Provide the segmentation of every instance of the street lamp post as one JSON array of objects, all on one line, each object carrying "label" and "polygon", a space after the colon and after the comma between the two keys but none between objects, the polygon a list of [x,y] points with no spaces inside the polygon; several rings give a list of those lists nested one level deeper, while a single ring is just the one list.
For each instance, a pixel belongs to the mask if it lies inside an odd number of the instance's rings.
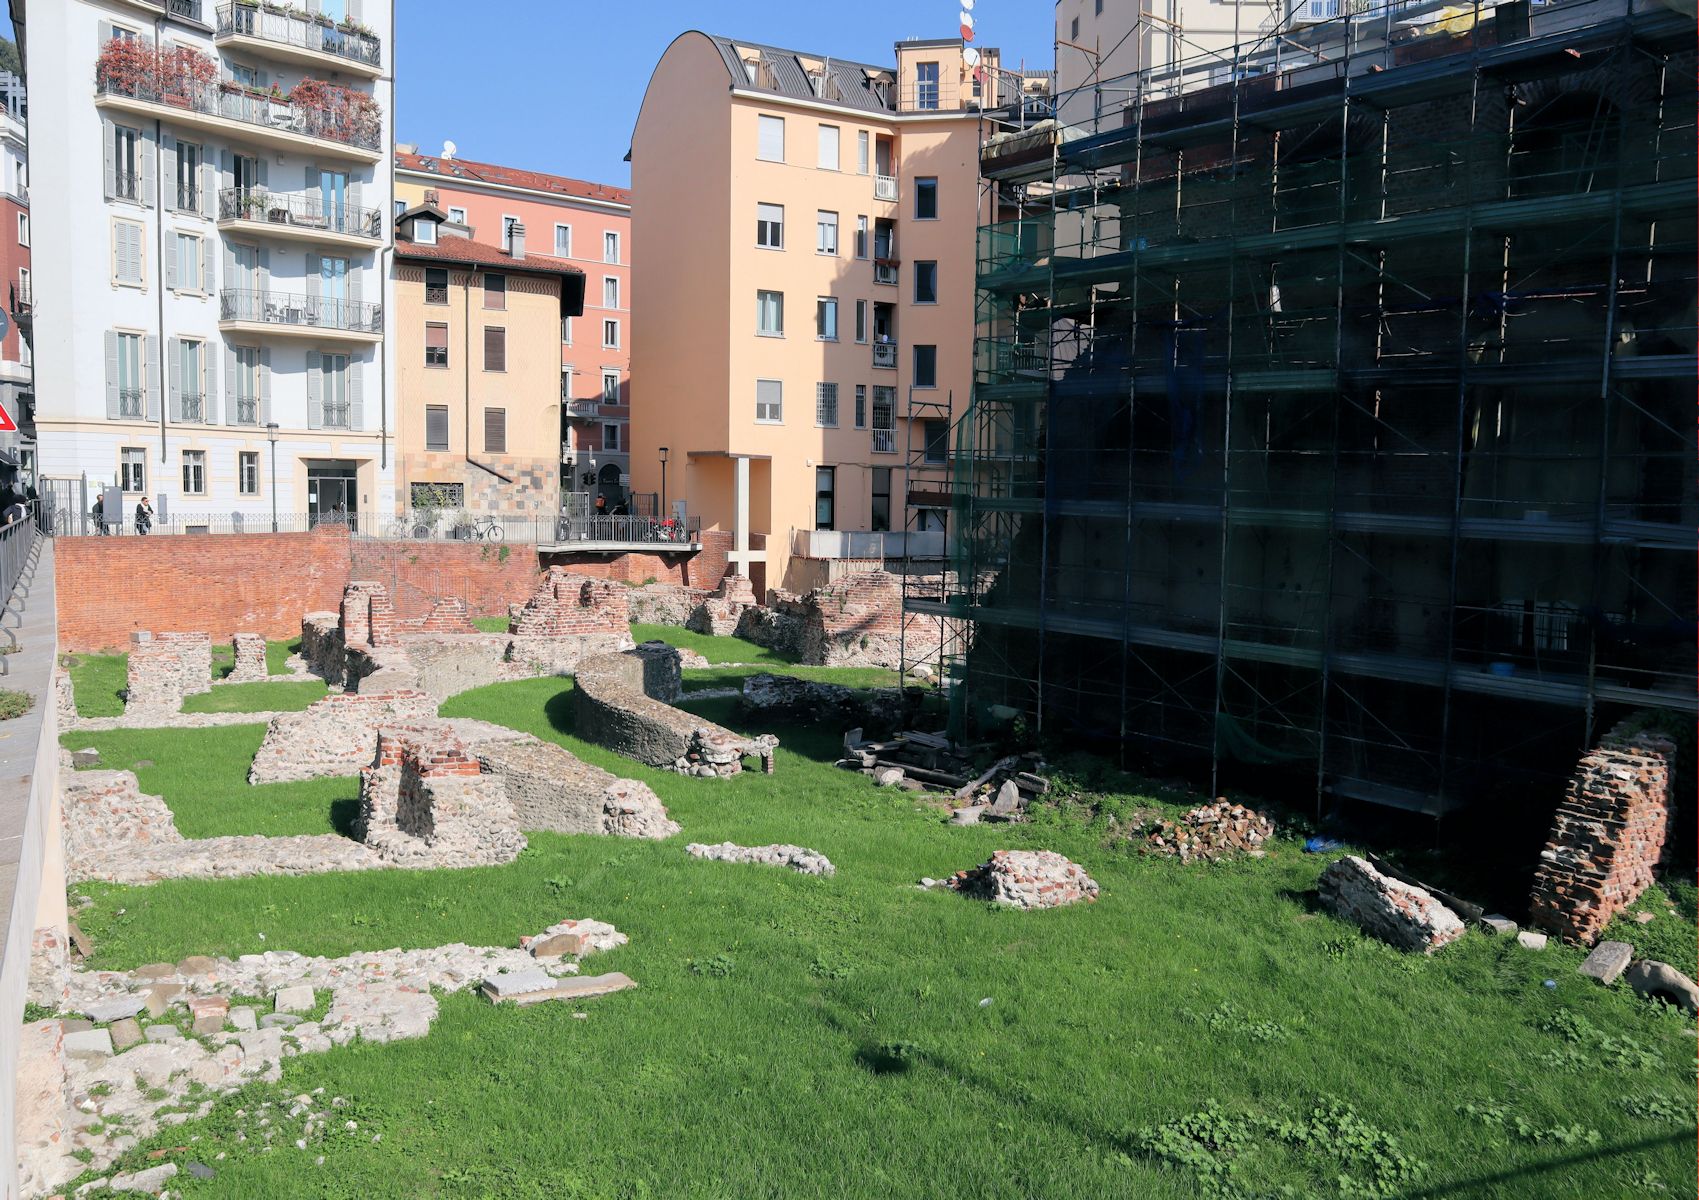
[{"label": "street lamp post", "polygon": [[271,449],[271,486],[272,518],[271,525],[273,534],[278,532],[277,496],[277,462],[276,458],[277,434],[280,427],[277,423],[268,423],[266,427]]},{"label": "street lamp post", "polygon": [[659,458],[661,470],[661,487],[659,516],[663,521],[667,516],[667,498],[666,471],[668,460],[669,450],[668,446],[659,446]]}]

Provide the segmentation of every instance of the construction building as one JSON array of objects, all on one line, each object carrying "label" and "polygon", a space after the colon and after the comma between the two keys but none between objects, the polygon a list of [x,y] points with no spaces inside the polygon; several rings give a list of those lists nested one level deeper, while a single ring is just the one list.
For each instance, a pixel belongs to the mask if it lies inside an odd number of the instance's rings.
[{"label": "construction building", "polygon": [[1602,731],[1636,710],[1695,711],[1695,23],[1691,11],[1633,0],[1516,1],[1486,10],[1413,5],[1359,11],[1141,72],[1104,89],[1088,124],[1012,127],[984,145],[981,171],[1020,211],[980,231],[974,396],[954,431],[951,587],[938,601],[909,597],[909,610],[971,619],[971,643],[951,648],[957,726],[1022,715],[1035,731],[1119,748],[1128,763],[1317,800],[1359,800],[1437,815],[1473,800],[1549,793]]}]

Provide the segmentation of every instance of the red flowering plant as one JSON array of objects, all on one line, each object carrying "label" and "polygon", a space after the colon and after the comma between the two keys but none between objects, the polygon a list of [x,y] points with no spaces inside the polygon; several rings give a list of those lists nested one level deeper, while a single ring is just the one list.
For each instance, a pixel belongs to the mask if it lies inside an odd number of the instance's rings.
[{"label": "red flowering plant", "polygon": [[189,96],[199,95],[218,78],[218,67],[216,61],[199,51],[189,47],[174,47],[159,54],[158,74],[162,90],[168,93]]},{"label": "red flowering plant", "polygon": [[381,133],[381,114],[375,99],[368,93],[306,77],[292,89],[288,97],[299,113],[310,114],[314,135],[359,145],[377,146]]},{"label": "red flowering plant", "polygon": [[96,64],[97,84],[102,90],[131,96],[153,90],[158,74],[158,55],[152,46],[138,38],[112,38],[102,47]]}]

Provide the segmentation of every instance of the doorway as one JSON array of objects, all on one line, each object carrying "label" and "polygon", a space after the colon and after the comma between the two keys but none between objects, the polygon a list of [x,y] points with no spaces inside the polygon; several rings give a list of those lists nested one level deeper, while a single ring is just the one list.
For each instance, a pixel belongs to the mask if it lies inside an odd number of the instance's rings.
[{"label": "doorway", "polygon": [[337,464],[308,467],[308,507],[309,527],[324,523],[346,523],[355,527],[358,508],[357,472],[354,464]]}]

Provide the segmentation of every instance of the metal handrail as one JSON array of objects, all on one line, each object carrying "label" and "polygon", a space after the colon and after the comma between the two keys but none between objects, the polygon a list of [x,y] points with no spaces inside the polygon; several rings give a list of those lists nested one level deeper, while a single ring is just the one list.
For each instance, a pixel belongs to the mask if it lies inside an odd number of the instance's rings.
[{"label": "metal handrail", "polygon": [[231,187],[219,191],[218,216],[220,220],[243,220],[345,234],[377,240],[383,236],[382,214],[378,209],[343,203],[325,204],[321,195],[267,192],[262,189]]},{"label": "metal handrail", "polygon": [[245,36],[306,50],[328,54],[354,62],[376,67],[381,67],[381,41],[373,34],[325,23],[314,17],[262,9],[252,4],[234,4],[218,7],[215,31],[216,36]]},{"label": "metal handrail", "polygon": [[284,325],[318,327],[366,333],[381,333],[383,329],[382,306],[373,303],[326,297],[317,297],[258,290],[226,288],[220,292],[220,319]]},{"label": "metal handrail", "polygon": [[372,127],[352,125],[337,112],[319,108],[304,108],[289,101],[251,93],[241,89],[228,90],[221,84],[204,84],[184,79],[162,80],[109,78],[95,82],[98,94],[184,108],[208,116],[342,144],[370,151],[382,150],[381,120]]}]

